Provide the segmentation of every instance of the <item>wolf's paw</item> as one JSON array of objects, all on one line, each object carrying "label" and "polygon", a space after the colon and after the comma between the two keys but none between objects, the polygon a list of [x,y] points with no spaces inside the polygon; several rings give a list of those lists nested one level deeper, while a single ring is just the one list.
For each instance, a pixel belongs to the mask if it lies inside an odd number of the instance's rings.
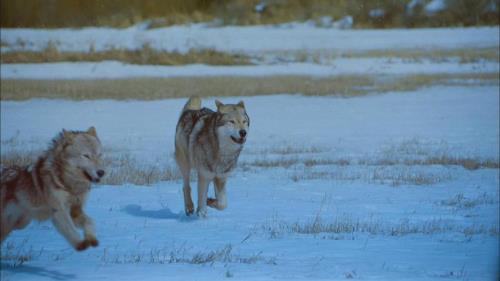
[{"label": "wolf's paw", "polygon": [[98,242],[97,238],[93,237],[89,238],[86,239],[86,240],[90,246],[95,247],[97,247],[99,244],[99,240]]},{"label": "wolf's paw", "polygon": [[213,208],[217,208],[218,202],[216,199],[212,198],[208,198],[207,200],[207,204],[208,206]]},{"label": "wolf's paw", "polygon": [[194,212],[194,205],[192,201],[190,199],[190,202],[185,203],[185,212],[187,216],[189,216],[193,214]]},{"label": "wolf's paw", "polygon": [[86,250],[89,246],[90,245],[88,240],[84,240],[80,242],[75,246],[75,248],[77,251],[81,251]]},{"label": "wolf's paw", "polygon": [[197,212],[198,217],[202,218],[206,218],[207,216],[207,210],[205,209],[198,209]]},{"label": "wolf's paw", "polygon": [[194,212],[194,207],[190,206],[192,207],[186,207],[185,210],[186,215],[189,216],[193,214]]}]

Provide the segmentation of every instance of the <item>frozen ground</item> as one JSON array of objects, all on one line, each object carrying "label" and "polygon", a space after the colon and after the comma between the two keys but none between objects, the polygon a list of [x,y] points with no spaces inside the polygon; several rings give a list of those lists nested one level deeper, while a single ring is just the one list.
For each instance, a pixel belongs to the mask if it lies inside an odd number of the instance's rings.
[{"label": "frozen ground", "polygon": [[[101,246],[81,253],[74,252],[49,223],[33,223],[27,229],[13,233],[2,246],[2,280],[346,280],[497,280],[499,259],[499,169],[482,167],[473,170],[449,163],[433,164],[424,160],[434,157],[499,161],[499,86],[425,87],[415,92],[393,93],[355,98],[310,97],[287,95],[244,98],[252,123],[248,140],[238,168],[229,181],[229,208],[222,212],[210,210],[208,219],[187,218],[183,215],[181,181],[157,182],[150,187],[130,185],[94,187],[87,209],[96,222]],[[32,100],[21,102],[1,101],[1,127],[2,153],[12,150],[40,150],[61,128],[82,129],[95,125],[109,154],[132,153],[141,161],[157,162],[164,167],[172,165],[173,139],[176,120],[185,98],[159,101],[92,101]],[[213,108],[213,98],[203,103]],[[224,102],[234,102],[239,98],[226,98]]]}]

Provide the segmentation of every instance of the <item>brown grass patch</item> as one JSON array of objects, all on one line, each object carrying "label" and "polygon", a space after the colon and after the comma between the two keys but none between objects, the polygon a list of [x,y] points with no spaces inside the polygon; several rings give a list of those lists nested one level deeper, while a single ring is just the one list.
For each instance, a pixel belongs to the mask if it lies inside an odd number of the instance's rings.
[{"label": "brown grass patch", "polygon": [[270,60],[284,62],[306,62],[320,64],[329,64],[334,63],[337,58],[377,58],[400,59],[406,62],[421,62],[425,60],[429,60],[436,63],[449,62],[454,62],[458,59],[458,63],[476,63],[482,61],[500,61],[500,55],[497,48],[459,48],[457,49],[385,49],[379,50],[357,51],[321,50],[302,50],[274,51],[266,52],[256,56],[256,60],[265,62]]},{"label": "brown grass patch", "polygon": [[360,52],[350,52],[341,54],[342,57],[351,58],[371,58],[375,57],[380,58],[398,58],[418,62],[427,59],[437,62],[446,62],[451,60],[449,59],[458,58],[461,63],[474,63],[482,60],[493,61],[500,61],[500,55],[497,48],[460,48],[458,49],[398,49],[376,50],[372,50]]},{"label": "brown grass patch", "polygon": [[188,53],[170,52],[153,49],[149,44],[145,44],[142,48],[136,50],[132,50],[113,48],[102,51],[96,51],[92,49],[88,52],[61,52],[54,43],[50,43],[45,49],[39,52],[29,51],[15,51],[2,53],[0,59],[1,63],[38,63],[61,62],[98,62],[108,60],[114,60],[132,64],[147,65],[178,65],[193,64],[197,63],[213,65],[246,65],[251,63],[246,56],[238,54],[223,53],[212,49],[203,49],[195,50],[191,49]]},{"label": "brown grass patch", "polygon": [[467,80],[474,80],[478,84],[499,84],[498,73],[465,73],[463,74],[437,74],[429,75],[423,74],[404,76],[382,76],[374,77],[366,75],[345,75],[321,78],[302,76],[243,77],[190,77],[89,80],[1,80],[0,89],[0,100],[24,100],[34,98],[46,98],[79,100],[112,99],[120,100],[127,99],[150,100],[187,97],[197,95],[201,97],[223,96],[252,96],[276,94],[291,94],[298,93],[311,96],[324,95],[333,95],[345,97],[352,97],[364,95],[371,93],[383,93],[393,91],[411,91],[425,86],[442,85],[467,85]]}]

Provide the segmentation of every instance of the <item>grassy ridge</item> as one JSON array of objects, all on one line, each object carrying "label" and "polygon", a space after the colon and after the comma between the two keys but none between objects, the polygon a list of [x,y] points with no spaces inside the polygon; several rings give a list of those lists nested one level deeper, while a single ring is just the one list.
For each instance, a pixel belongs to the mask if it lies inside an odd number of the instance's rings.
[{"label": "grassy ridge", "polygon": [[88,52],[61,52],[55,43],[49,42],[46,48],[40,51],[14,51],[4,52],[0,58],[0,63],[37,63],[60,62],[96,62],[108,60],[113,60],[133,64],[158,65],[182,65],[196,63],[214,65],[248,65],[254,63],[265,63],[269,57],[276,61],[287,62],[310,62],[320,64],[333,62],[338,58],[399,58],[408,61],[419,62],[423,60],[429,60],[435,62],[444,62],[458,59],[458,63],[475,63],[481,61],[500,61],[500,55],[497,48],[472,48],[438,49],[429,50],[425,49],[397,49],[373,50],[358,52],[354,51],[314,50],[272,51],[250,56],[240,53],[233,53],[223,52],[212,49],[191,49],[188,53],[171,52],[153,49],[148,43],[138,49],[130,50],[113,47],[103,51],[95,51],[91,45]]},{"label": "grassy ridge", "polygon": [[[211,21],[217,19],[222,25],[273,24],[294,21],[314,20],[321,24],[321,17],[328,16],[337,19],[349,15],[354,18],[355,27],[407,27],[442,26],[499,25],[498,10],[500,6],[500,0],[446,0],[448,8],[432,15],[425,12],[425,6],[431,0],[423,0],[410,11],[408,7],[409,0],[380,0],[376,1],[354,0],[182,0],[105,0],[54,0],[50,1],[38,0],[1,0],[1,14],[0,21],[1,27],[46,27],[50,28],[63,27],[104,26],[125,27],[149,19],[156,19],[149,27],[154,27],[191,22]],[[375,9],[382,9],[385,13],[374,16],[369,13]],[[260,12],[256,12],[256,5],[265,1],[265,6]]]},{"label": "grassy ridge", "polygon": [[2,80],[0,84],[0,100],[26,100],[32,98],[46,98],[79,100],[110,99],[127,99],[150,100],[186,97],[197,95],[201,97],[222,96],[252,96],[285,93],[292,94],[297,93],[307,95],[335,95],[347,97],[358,96],[373,93],[383,93],[393,91],[411,91],[421,87],[437,85],[466,85],[472,81],[476,84],[499,84],[498,73],[466,73],[462,74],[422,74],[403,76],[392,76],[380,75],[376,77],[367,75],[346,75],[322,78],[303,76],[242,77],[192,77],[158,78],[117,79],[95,80]]}]

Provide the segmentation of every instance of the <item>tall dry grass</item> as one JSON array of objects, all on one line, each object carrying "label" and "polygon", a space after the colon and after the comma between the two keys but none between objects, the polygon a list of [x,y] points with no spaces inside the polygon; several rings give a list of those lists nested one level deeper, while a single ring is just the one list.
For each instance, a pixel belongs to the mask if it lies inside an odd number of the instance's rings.
[{"label": "tall dry grass", "polygon": [[[150,0],[146,1],[136,0],[53,0],[49,2],[40,0],[1,0],[1,12],[0,23],[2,27],[60,27],[105,26],[125,27],[149,19],[155,19],[151,27],[185,23],[218,20],[222,25],[274,24],[295,21],[315,20],[321,22],[321,17],[328,16],[336,19],[349,15],[353,17],[356,27],[378,28],[383,27],[459,26],[482,25],[499,25],[498,9],[500,0],[460,0],[446,1],[449,8],[432,15],[425,12],[424,6],[432,0],[422,0],[413,10],[409,11],[407,4],[411,1],[391,0],[365,1],[361,0],[248,0]],[[370,10],[381,9],[385,12],[378,16],[370,16]],[[255,6],[260,3],[266,4],[261,11],[257,11]]]},{"label": "tall dry grass", "polygon": [[378,93],[410,91],[423,87],[437,85],[467,85],[468,81],[472,80],[477,84],[499,85],[498,73],[463,73],[461,74],[419,74],[404,76],[393,76],[389,77],[381,76],[376,77],[367,75],[343,75],[331,77],[319,78],[304,76],[241,77],[192,77],[117,79],[95,80],[1,80],[0,87],[0,100],[24,100],[34,98],[65,99],[80,100],[111,99],[122,100],[126,99],[151,100],[187,97],[195,95],[202,97],[220,96],[252,96],[276,94],[300,94],[313,96],[324,95],[332,95],[344,97],[354,97],[374,93]]},{"label": "tall dry grass", "polygon": [[219,65],[243,65],[250,64],[250,59],[243,55],[226,53],[210,49],[201,49],[197,50],[191,49],[188,53],[170,52],[155,49],[147,44],[143,45],[141,49],[132,50],[113,48],[102,51],[96,51],[92,49],[88,52],[61,52],[54,43],[49,43],[47,47],[40,52],[28,51],[15,51],[2,53],[0,60],[1,63],[35,63],[58,62],[79,62],[83,61],[90,62],[98,62],[108,60],[114,60],[132,64],[149,65],[180,65],[202,63],[200,64]]}]

